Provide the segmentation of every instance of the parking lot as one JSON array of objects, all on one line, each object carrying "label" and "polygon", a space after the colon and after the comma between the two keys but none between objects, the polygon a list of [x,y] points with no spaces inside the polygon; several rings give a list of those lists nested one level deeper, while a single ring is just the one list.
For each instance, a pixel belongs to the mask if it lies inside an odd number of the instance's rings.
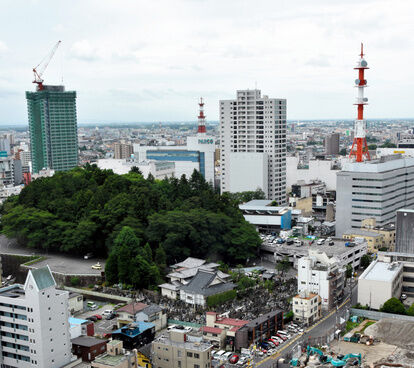
[{"label": "parking lot", "polygon": [[[213,359],[212,363],[213,367],[220,367],[221,365],[225,365],[225,367],[244,367],[249,365],[247,364],[257,364],[269,356],[273,355],[283,348],[284,346],[297,337],[301,336],[303,334],[303,330],[299,325],[292,330],[291,324],[285,326],[286,340],[283,340],[280,336],[273,340],[280,344],[275,347],[265,343],[259,344],[251,349],[248,353],[246,349],[242,349],[242,354],[228,352],[226,357],[225,353],[221,354],[217,350],[212,352]],[[233,355],[237,355],[236,362],[233,364],[228,361]],[[220,358],[216,355],[221,355]]]},{"label": "parking lot", "polygon": [[[92,300],[89,299],[84,301],[84,308],[85,312],[76,315],[76,318],[82,319],[86,319],[89,317],[96,315],[102,316],[101,313],[106,310],[114,310],[114,304],[110,304],[104,303],[97,301],[92,301],[99,307],[95,310],[87,310],[87,302]],[[105,319],[105,317],[101,317],[103,318],[94,322],[95,334],[102,336],[105,334],[112,333],[113,330],[117,329],[117,318],[109,320]]]}]

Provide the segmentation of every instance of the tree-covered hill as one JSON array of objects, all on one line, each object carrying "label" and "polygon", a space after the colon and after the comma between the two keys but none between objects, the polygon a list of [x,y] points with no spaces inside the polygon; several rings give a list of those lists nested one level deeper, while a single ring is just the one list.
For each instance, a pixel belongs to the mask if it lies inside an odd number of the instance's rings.
[{"label": "tree-covered hill", "polygon": [[101,256],[108,256],[115,239],[123,227],[127,226],[132,229],[141,244],[149,243],[154,253],[159,246],[165,250],[168,264],[189,255],[222,260],[231,263],[238,263],[256,254],[260,240],[254,228],[246,222],[237,207],[237,201],[232,195],[218,195],[196,170],[188,181],[185,177],[167,179],[160,181],[150,177],[146,180],[136,169],[125,175],[118,175],[109,170],[102,170],[93,165],[88,165],[84,168],[77,168],[68,172],[60,172],[49,178],[39,178],[23,189],[20,195],[9,198],[4,204],[1,211],[2,232],[9,237],[15,237],[21,242],[29,247],[81,255],[91,252]]}]

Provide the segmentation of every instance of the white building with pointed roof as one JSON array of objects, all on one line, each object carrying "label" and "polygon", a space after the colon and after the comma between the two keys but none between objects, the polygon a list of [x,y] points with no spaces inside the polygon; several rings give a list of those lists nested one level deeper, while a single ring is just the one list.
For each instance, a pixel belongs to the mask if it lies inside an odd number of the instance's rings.
[{"label": "white building with pointed roof", "polygon": [[0,366],[10,368],[43,367],[61,367],[71,362],[71,348],[68,317],[68,292],[56,289],[56,284],[48,266],[40,269],[29,270],[26,280],[24,285],[16,284],[9,286],[0,289]]}]

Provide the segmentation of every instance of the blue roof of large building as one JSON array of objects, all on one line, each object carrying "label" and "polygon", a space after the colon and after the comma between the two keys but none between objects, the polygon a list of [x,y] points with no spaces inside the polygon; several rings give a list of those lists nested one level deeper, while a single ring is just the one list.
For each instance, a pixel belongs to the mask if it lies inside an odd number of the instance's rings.
[{"label": "blue roof of large building", "polygon": [[77,325],[82,324],[86,322],[90,322],[88,320],[80,319],[72,317],[69,317],[68,320],[69,324],[72,325]]},{"label": "blue roof of large building", "polygon": [[156,326],[152,323],[140,321],[138,321],[122,327],[119,329],[114,331],[112,334],[122,334],[130,337],[134,337],[139,335],[143,333],[145,331],[149,329],[151,329]]}]

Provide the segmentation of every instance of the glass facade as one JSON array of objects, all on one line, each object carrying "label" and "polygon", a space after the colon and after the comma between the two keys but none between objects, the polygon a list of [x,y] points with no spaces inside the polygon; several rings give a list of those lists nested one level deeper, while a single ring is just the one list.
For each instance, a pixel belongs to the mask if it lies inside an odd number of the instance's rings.
[{"label": "glass facade", "polygon": [[76,91],[65,91],[63,86],[44,86],[45,90],[34,92],[26,92],[26,97],[28,105],[28,115],[30,135],[33,173],[37,173],[44,168],[48,168],[58,171],[62,171],[69,170],[77,166],[78,162],[77,116],[76,111]]}]

